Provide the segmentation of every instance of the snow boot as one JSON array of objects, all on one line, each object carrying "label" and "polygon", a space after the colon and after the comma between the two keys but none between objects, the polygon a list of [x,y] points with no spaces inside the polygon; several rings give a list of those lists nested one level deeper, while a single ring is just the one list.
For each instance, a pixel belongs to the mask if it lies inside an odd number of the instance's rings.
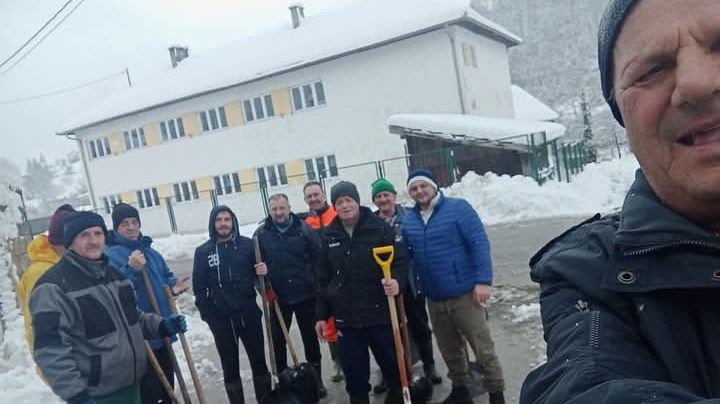
[{"label": "snow boot", "polygon": [[321,363],[317,362],[319,363],[312,363],[312,365],[316,372],[318,379],[318,394],[319,398],[323,398],[327,396],[327,391],[322,380],[321,367]]},{"label": "snow boot", "polygon": [[265,375],[253,377],[253,383],[256,399],[258,403],[262,402],[263,398],[270,393],[271,389],[271,379],[269,374]]},{"label": "snow boot", "polygon": [[230,404],[245,404],[243,388],[241,379],[233,382],[225,383],[226,392]]},{"label": "snow boot", "polygon": [[440,404],[472,404],[473,402],[470,392],[467,386],[461,385],[457,386],[453,386],[450,395]]},{"label": "snow boot", "polygon": [[489,404],[505,404],[505,401],[504,394],[501,390],[500,392],[489,393]]}]

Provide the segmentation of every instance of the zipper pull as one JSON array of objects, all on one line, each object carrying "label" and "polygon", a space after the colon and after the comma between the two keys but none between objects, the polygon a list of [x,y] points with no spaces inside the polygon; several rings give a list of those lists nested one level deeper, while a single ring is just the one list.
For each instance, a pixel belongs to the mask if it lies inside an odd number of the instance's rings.
[{"label": "zipper pull", "polygon": [[589,311],[589,306],[587,302],[587,301],[582,300],[578,300],[575,306],[576,309],[581,312],[585,312]]}]

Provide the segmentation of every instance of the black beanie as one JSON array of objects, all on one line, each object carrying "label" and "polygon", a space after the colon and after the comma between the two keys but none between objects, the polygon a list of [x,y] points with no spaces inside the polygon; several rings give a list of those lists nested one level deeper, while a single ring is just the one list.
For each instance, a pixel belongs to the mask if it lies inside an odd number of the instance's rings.
[{"label": "black beanie", "polygon": [[85,211],[79,211],[81,212],[74,213],[66,217],[63,221],[64,232],[63,239],[63,243],[66,248],[69,248],[77,234],[89,228],[96,227],[101,227],[105,234],[107,230],[103,217],[93,212]]},{"label": "black beanie", "polygon": [[112,214],[113,229],[117,230],[120,224],[124,219],[129,218],[136,218],[140,225],[140,219],[138,210],[132,206],[126,203],[118,203],[113,207]]},{"label": "black beanie", "polygon": [[613,52],[614,44],[620,32],[626,18],[632,9],[640,0],[610,0],[605,10],[599,27],[598,36],[598,57],[602,90],[604,98],[609,105],[614,116],[620,125],[624,127],[624,123],[613,93]]},{"label": "black beanie", "polygon": [[337,199],[342,196],[347,196],[351,198],[360,204],[360,198],[359,193],[356,186],[352,183],[347,181],[340,181],[331,188],[331,201],[333,205],[335,204]]}]

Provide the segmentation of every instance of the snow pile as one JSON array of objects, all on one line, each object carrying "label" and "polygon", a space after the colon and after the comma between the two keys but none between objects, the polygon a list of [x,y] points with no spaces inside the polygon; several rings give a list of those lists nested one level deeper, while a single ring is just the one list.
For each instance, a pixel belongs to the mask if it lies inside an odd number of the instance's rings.
[{"label": "snow pile", "polygon": [[620,209],[626,193],[633,181],[638,164],[633,155],[629,155],[622,158],[605,162],[590,164],[569,183],[552,181],[540,186],[531,177],[519,176],[497,175],[491,172],[481,175],[471,172],[467,173],[461,181],[444,190],[447,196],[460,197],[466,199],[475,209],[486,224],[494,224],[557,216],[583,216],[598,213],[608,213]]},{"label": "snow pile", "polygon": [[[196,248],[208,240],[208,234],[205,232],[199,233],[181,235],[175,234],[168,237],[154,239],[152,247],[162,254],[166,260],[178,260],[193,259],[194,252]],[[253,223],[251,224],[241,225],[239,228],[240,234],[250,238],[259,225]]]},{"label": "snow pile", "polygon": [[520,323],[532,321],[539,321],[540,317],[540,307],[539,303],[528,303],[530,304],[512,305],[511,310],[511,323]]},{"label": "snow pile", "polygon": [[0,391],[0,396],[3,402],[12,403],[32,402],[55,403],[59,402],[47,387],[36,374],[24,335],[23,319],[17,304],[14,288],[16,280],[15,269],[10,251],[9,240],[17,236],[17,224],[22,220],[19,208],[19,196],[10,190],[8,186],[17,186],[21,184],[20,174],[16,168],[4,159],[0,159],[0,314]]}]

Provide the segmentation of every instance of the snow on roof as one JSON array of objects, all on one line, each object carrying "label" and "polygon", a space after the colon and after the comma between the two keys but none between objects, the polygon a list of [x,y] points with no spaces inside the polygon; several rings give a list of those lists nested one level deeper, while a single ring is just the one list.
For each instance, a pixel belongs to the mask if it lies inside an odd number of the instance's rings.
[{"label": "snow on roof", "polygon": [[177,66],[147,81],[147,85],[136,85],[112,96],[104,102],[79,114],[64,124],[58,134],[65,134],[137,112],[252,81],[376,46],[411,35],[437,28],[449,23],[467,23],[510,46],[520,43],[521,39],[511,32],[481,15],[469,6],[469,0],[359,0],[344,7],[317,14],[307,14],[299,28],[292,29],[290,22],[278,29],[229,44],[212,52],[202,53],[196,52]]},{"label": "snow on roof", "polygon": [[512,84],[512,92],[513,104],[516,118],[524,120],[545,121],[552,121],[559,118],[559,114],[541,101],[525,90],[518,86]]},{"label": "snow on roof", "polygon": [[475,115],[445,114],[399,114],[390,116],[387,121],[388,127],[398,127],[410,130],[420,131],[454,139],[464,137],[470,140],[504,141],[522,144],[528,144],[525,136],[534,133],[545,132],[547,141],[556,139],[564,135],[565,127],[559,123],[501,118],[492,118]]}]

